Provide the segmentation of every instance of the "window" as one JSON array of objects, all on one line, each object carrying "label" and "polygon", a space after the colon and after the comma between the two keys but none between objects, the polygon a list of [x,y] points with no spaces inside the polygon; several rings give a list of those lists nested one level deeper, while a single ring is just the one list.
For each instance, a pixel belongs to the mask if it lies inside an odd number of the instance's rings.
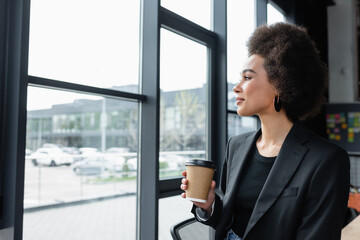
[{"label": "window", "polygon": [[248,56],[246,42],[255,28],[255,0],[248,0],[242,1],[232,0],[227,2],[227,9],[228,13],[227,18],[227,36],[228,34],[227,43],[228,44],[227,51],[227,63],[228,65],[227,70],[228,82],[227,97],[228,119],[227,126],[228,124],[228,133],[227,131],[228,138],[235,135],[254,130],[258,128],[256,117],[241,117],[237,115],[236,110],[237,108],[235,99],[236,95],[232,89],[239,82],[241,75],[242,67]]},{"label": "window", "polygon": [[232,113],[228,113],[228,139],[233,136],[252,131],[257,129],[260,127],[259,124],[257,117],[253,116],[249,117],[240,117],[236,114]]},{"label": "window", "polygon": [[138,93],[139,41],[140,1],[118,1],[104,0],[100,1],[70,0],[52,1],[39,0],[31,2],[31,8],[29,60],[29,75],[68,82],[104,88],[111,88],[123,91]]},{"label": "window", "polygon": [[43,0],[38,0],[31,3],[28,71],[29,75],[28,100],[24,194],[23,239],[54,239],[57,235],[64,239],[136,239],[137,231],[137,184],[139,140],[139,102],[145,99],[139,92],[139,73],[140,1],[121,2],[108,0],[102,1],[69,0],[48,2]]},{"label": "window", "polygon": [[183,170],[185,170],[185,163],[188,159],[195,158],[206,158],[206,116],[207,64],[207,47],[165,29],[161,29],[160,82],[160,145],[159,163],[160,171],[160,179],[172,177],[180,177]]},{"label": "window", "polygon": [[286,22],[286,18],[283,13],[279,10],[279,8],[274,5],[274,4],[270,2],[268,3],[267,4],[267,22],[269,25],[278,22]]},{"label": "window", "polygon": [[[135,239],[136,229],[136,192],[138,137],[138,103],[134,102],[35,87],[28,87],[28,121],[26,142],[27,152],[25,168],[24,210],[23,239],[54,239],[58,235],[63,239]],[[92,231],[88,231],[90,226],[94,226]],[[47,98],[46,102],[38,100]]]},{"label": "window", "polygon": [[[193,217],[193,214],[191,213],[192,203],[186,199],[182,199],[179,195],[171,197],[159,199],[159,240],[168,240],[172,239],[170,232],[170,227],[182,221]],[[168,213],[171,212],[171,214]]]},{"label": "window", "polygon": [[[216,112],[220,105],[215,106],[215,101],[209,97],[212,92],[216,91],[218,86],[225,88],[225,83],[216,82],[216,73],[220,73],[221,79],[225,79],[224,69],[216,72],[215,61],[217,54],[215,50],[216,34],[201,27],[165,8],[160,7],[160,70],[159,74],[160,78],[159,121],[159,159],[158,164],[159,192],[158,210],[155,214],[159,217],[159,224],[157,228],[159,232],[159,239],[169,239],[169,229],[164,233],[164,227],[182,220],[185,216],[189,216],[189,212],[181,208],[174,209],[170,203],[175,203],[175,199],[184,204],[190,204],[179,197],[181,191],[179,187],[181,173],[185,168],[184,164],[188,159],[197,158],[217,159],[216,154],[222,155],[222,149],[216,152],[210,146],[226,144],[217,139],[214,132],[221,126],[225,128],[225,124],[217,124],[218,120],[211,117]],[[161,209],[169,209],[169,207],[173,209],[170,216],[166,216],[167,211]],[[218,9],[224,9],[225,5],[220,2],[216,2],[220,5]],[[222,92],[219,102],[225,103]],[[224,23],[220,26],[225,26],[225,19],[221,19]],[[223,10],[219,15],[224,16]],[[213,26],[218,30],[219,26]]]},{"label": "window", "polygon": [[235,110],[236,106],[232,100],[233,95],[232,91],[232,87],[240,80],[240,75],[244,61],[248,58],[248,54],[247,50],[246,43],[251,34],[255,28],[255,11],[254,0],[245,0],[241,1],[233,0],[229,0],[227,3],[227,69],[228,84],[229,86],[228,93],[228,97],[230,101],[228,103],[228,109]]}]

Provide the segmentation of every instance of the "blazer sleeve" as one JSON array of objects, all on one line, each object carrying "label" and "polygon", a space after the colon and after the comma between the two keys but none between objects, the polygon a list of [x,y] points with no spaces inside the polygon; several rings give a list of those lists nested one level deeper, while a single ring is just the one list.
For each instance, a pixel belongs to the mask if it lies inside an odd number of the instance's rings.
[{"label": "blazer sleeve", "polygon": [[317,166],[310,183],[305,201],[296,235],[296,239],[300,240],[316,240],[321,239],[332,240],[339,240],[341,236],[341,230],[343,226],[348,201],[350,178],[350,163],[348,155],[345,151],[339,148],[335,147],[327,157]]},{"label": "blazer sleeve", "polygon": [[210,226],[214,228],[216,227],[220,216],[222,211],[222,200],[224,195],[226,191],[227,181],[227,169],[229,153],[229,149],[231,138],[230,138],[227,144],[225,158],[222,165],[221,173],[219,183],[216,188],[215,193],[215,197],[214,208],[211,216],[207,219],[205,221],[199,218],[199,217],[196,213],[196,208],[197,208],[194,204],[191,211],[194,215],[197,220],[202,223]]}]

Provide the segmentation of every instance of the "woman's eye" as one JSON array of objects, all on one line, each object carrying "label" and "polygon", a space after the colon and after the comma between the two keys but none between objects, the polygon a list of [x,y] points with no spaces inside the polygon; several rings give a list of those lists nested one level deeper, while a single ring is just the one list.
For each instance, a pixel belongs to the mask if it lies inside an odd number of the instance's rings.
[{"label": "woman's eye", "polygon": [[245,81],[250,80],[251,80],[251,77],[249,76],[242,76],[239,81],[240,82],[244,81],[245,79]]}]

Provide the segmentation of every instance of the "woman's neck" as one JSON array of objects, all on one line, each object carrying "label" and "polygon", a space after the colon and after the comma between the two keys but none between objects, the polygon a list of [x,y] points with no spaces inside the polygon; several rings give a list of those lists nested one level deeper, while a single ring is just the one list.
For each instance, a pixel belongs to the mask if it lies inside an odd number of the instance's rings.
[{"label": "woman's neck", "polygon": [[268,116],[270,117],[260,117],[261,123],[261,127],[262,131],[261,135],[257,141],[256,145],[261,155],[266,156],[272,157],[273,156],[277,156],[283,143],[285,139],[294,124],[285,116],[278,116],[274,117]]}]

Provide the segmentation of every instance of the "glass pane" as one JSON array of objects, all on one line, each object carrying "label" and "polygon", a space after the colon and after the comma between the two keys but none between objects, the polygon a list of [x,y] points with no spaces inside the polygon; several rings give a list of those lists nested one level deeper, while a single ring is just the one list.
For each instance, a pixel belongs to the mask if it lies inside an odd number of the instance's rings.
[{"label": "glass pane", "polygon": [[260,127],[258,122],[257,117],[242,117],[236,114],[229,113],[228,116],[228,139],[233,136],[252,131],[256,130]]},{"label": "glass pane", "polygon": [[254,0],[228,0],[227,3],[227,64],[228,92],[228,109],[232,110],[236,110],[235,99],[235,95],[232,91],[232,87],[239,81],[240,77],[240,73],[244,62],[247,58],[247,51],[246,42],[254,30],[255,26],[255,19]]},{"label": "glass pane", "polygon": [[185,169],[184,163],[190,158],[206,158],[206,90],[207,68],[207,48],[202,45],[161,28],[160,81],[160,89],[161,87],[160,99],[160,178],[181,176],[181,171]]},{"label": "glass pane", "polygon": [[277,22],[286,22],[286,19],[284,15],[281,11],[279,11],[277,7],[270,3],[268,3],[267,6],[267,24],[269,25],[273,24]]},{"label": "glass pane", "polygon": [[173,238],[171,237],[170,230],[171,226],[194,216],[191,212],[192,204],[189,200],[184,199],[179,196],[172,196],[174,197],[163,198],[159,200],[159,240],[172,240]]},{"label": "glass pane", "polygon": [[190,0],[183,0],[179,1],[173,0],[161,0],[161,6],[168,9],[173,12],[183,17],[188,19],[193,22],[201,26],[210,30],[212,26],[211,25],[211,0],[198,0],[194,1]]},{"label": "glass pane", "polygon": [[104,0],[100,1],[74,0],[36,0],[31,2],[30,36],[29,55],[29,75],[104,88],[109,88],[138,93],[139,44],[139,37],[140,1],[122,1]]},{"label": "glass pane", "polygon": [[62,235],[61,239],[135,239],[136,231],[136,190],[138,135],[138,103],[94,96],[33,87],[28,87],[28,101],[25,174],[23,239],[56,239]]}]

